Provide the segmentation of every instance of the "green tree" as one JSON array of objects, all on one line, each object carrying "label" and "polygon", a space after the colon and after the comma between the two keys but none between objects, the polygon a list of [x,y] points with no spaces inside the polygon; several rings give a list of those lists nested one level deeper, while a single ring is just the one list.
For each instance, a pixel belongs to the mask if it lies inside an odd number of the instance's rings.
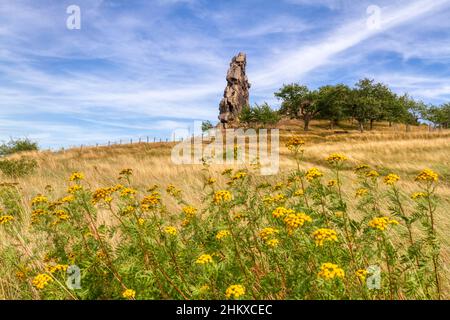
[{"label": "green tree", "polygon": [[294,84],[284,85],[274,96],[283,101],[280,110],[280,114],[286,115],[295,118],[302,119],[304,122],[304,130],[309,131],[309,124],[312,119],[318,115],[319,111],[317,104],[318,92],[309,90],[307,86],[292,83]]},{"label": "green tree", "polygon": [[317,107],[320,112],[320,118],[330,120],[330,129],[332,129],[342,120],[348,117],[346,112],[351,102],[351,89],[347,85],[341,84],[333,86],[329,85],[319,88],[318,91]]}]

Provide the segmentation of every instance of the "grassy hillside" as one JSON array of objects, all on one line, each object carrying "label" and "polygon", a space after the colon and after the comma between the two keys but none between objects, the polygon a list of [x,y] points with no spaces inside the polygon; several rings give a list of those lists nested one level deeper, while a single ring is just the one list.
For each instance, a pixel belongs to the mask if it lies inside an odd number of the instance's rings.
[{"label": "grassy hillside", "polygon": [[[166,219],[179,230],[183,229],[182,220],[177,220],[183,207],[187,205],[198,208],[204,216],[212,210],[205,205],[213,191],[230,188],[230,176],[220,174],[229,167],[212,165],[207,172],[202,165],[175,165],[170,162],[170,154],[173,143],[139,144],[65,150],[61,152],[38,152],[26,154],[39,162],[36,174],[13,180],[3,177],[1,190],[4,210],[8,211],[7,197],[11,200],[10,189],[18,190],[20,197],[19,203],[22,208],[14,226],[10,230],[0,227],[0,249],[4,259],[0,261],[0,298],[74,298],[78,297],[111,298],[120,297],[121,290],[129,287],[126,282],[135,283],[136,279],[130,279],[129,273],[137,277],[133,266],[125,267],[116,253],[124,231],[113,229],[111,237],[101,236],[108,245],[112,258],[105,258],[106,264],[111,263],[118,266],[116,271],[109,270],[112,281],[118,282],[117,294],[102,292],[96,296],[88,294],[77,296],[67,290],[56,287],[45,293],[32,284],[34,277],[41,272],[46,262],[44,256],[49,253],[48,230],[34,231],[31,216],[31,201],[37,194],[45,194],[48,198],[57,199],[67,196],[67,187],[75,183],[67,181],[73,172],[82,172],[84,176],[82,183],[85,189],[94,190],[119,183],[129,185],[127,179],[117,180],[120,171],[129,168],[133,170],[129,186],[145,194],[151,185],[159,185],[165,206],[159,212],[167,216],[161,223]],[[401,177],[396,185],[404,197],[403,210],[412,214],[416,203],[408,197],[419,190],[418,183],[413,180],[421,170],[428,168],[439,174],[439,183],[435,191],[439,201],[434,217],[437,235],[441,243],[440,258],[441,297],[450,298],[450,239],[448,235],[450,223],[450,131],[428,132],[427,127],[413,127],[409,133],[402,127],[379,126],[372,132],[359,133],[345,124],[333,131],[326,129],[326,122],[314,122],[310,132],[297,131],[298,123],[286,121],[281,124],[281,170],[277,176],[261,177],[250,167],[233,169],[247,169],[252,180],[245,182],[252,186],[266,182],[272,185],[269,194],[280,192],[288,195],[290,191],[289,175],[297,169],[296,160],[285,145],[291,136],[300,136],[305,142],[304,158],[300,164],[300,170],[306,170],[314,167],[324,173],[323,184],[335,177],[325,158],[332,153],[344,154],[348,158],[340,170],[341,185],[340,196],[346,199],[348,216],[356,220],[364,219],[364,206],[355,194],[360,187],[354,171],[355,166],[366,164],[380,173],[380,188],[387,192],[389,186],[383,186],[382,177],[393,172]],[[242,248],[241,258],[256,275],[256,279],[249,280],[245,275],[246,266],[239,281],[246,284],[248,298],[255,297],[254,293],[263,287],[265,293],[257,298],[301,298],[290,292],[286,285],[290,280],[288,270],[285,279],[267,278],[265,272],[283,267],[271,265],[271,259],[262,256],[259,247],[248,252]],[[172,297],[179,298],[223,298],[219,292],[201,295],[190,281],[184,282],[179,271],[192,265],[192,258],[187,262],[184,250],[179,249],[172,258],[181,260],[172,265],[161,256],[160,265],[167,263],[168,277],[178,284],[173,286],[165,275],[153,275],[155,279],[142,281],[154,287],[160,286],[161,291],[142,294],[136,289],[138,298]],[[409,298],[403,289],[392,297],[392,292],[356,294],[358,290],[349,285],[346,289],[337,288],[336,295],[322,293],[315,295],[311,293],[312,288],[302,289],[306,298],[371,298],[376,299]],[[95,221],[96,226],[114,226],[117,222],[108,208],[99,206]],[[239,254],[222,249],[220,261],[239,260]],[[23,257],[14,264],[10,262],[18,256],[6,247],[13,242]],[[380,200],[378,204],[380,211],[389,216],[389,201]],[[165,191],[169,184],[182,191],[182,199]],[[319,205],[310,205],[311,214],[324,210],[332,214],[331,204],[325,209]],[[224,287],[217,290],[225,290],[232,282],[226,279],[218,279],[216,284],[221,283]],[[211,177],[217,179],[212,189],[205,185],[205,179]],[[424,294],[420,298],[434,297],[429,291],[434,289],[420,287]],[[303,203],[291,203],[284,205],[307,210]],[[399,234],[392,234],[393,242],[403,243]],[[413,225],[414,233],[423,233],[422,226]],[[322,284],[312,283],[318,292],[323,292]],[[252,264],[250,254],[262,258]],[[234,267],[223,267],[223,272],[231,273]],[[229,211],[245,210],[238,204]],[[66,249],[72,245],[72,240],[65,240]],[[193,250],[197,254],[201,248],[210,245],[204,244]],[[52,261],[56,263],[69,263],[68,257],[65,261]],[[277,191],[277,183],[285,184]],[[244,192],[237,187],[232,192]],[[259,276],[254,268],[261,268]],[[213,223],[204,229],[214,228]],[[267,224],[267,220],[262,220],[261,225]],[[250,288],[249,282],[254,283],[254,288]],[[58,256],[52,253],[52,260]],[[84,283],[91,280],[83,279]]]}]

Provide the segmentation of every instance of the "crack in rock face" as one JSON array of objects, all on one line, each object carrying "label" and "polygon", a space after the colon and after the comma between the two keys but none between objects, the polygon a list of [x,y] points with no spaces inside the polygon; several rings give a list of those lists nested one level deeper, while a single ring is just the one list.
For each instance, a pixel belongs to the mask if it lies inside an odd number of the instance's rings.
[{"label": "crack in rock face", "polygon": [[227,85],[224,92],[224,96],[220,103],[219,110],[220,110],[219,119],[222,125],[225,127],[229,124],[238,121],[238,118],[244,106],[249,106],[249,94],[250,84],[246,75],[246,54],[241,52],[231,60],[230,67],[227,73],[226,79],[227,81]]}]

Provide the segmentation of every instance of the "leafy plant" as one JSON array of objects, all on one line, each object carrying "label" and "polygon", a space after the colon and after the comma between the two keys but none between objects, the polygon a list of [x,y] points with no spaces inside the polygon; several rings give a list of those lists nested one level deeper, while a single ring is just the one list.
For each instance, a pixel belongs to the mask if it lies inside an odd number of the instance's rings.
[{"label": "leafy plant", "polygon": [[39,148],[37,143],[32,141],[27,138],[25,139],[18,139],[16,140],[12,139],[8,142],[1,145],[0,146],[0,156],[4,156],[9,155],[20,152],[29,151],[37,151]]},{"label": "leafy plant", "polygon": [[32,173],[36,170],[37,166],[37,161],[33,159],[30,159],[26,157],[23,157],[19,159],[8,159],[0,160],[0,171],[6,176],[10,178],[15,178],[22,177],[28,175]]}]

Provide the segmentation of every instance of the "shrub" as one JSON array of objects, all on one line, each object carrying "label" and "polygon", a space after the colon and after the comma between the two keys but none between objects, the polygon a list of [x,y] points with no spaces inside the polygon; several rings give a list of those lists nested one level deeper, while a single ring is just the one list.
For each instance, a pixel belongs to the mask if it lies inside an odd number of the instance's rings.
[{"label": "shrub", "polygon": [[208,120],[209,121],[203,121],[202,124],[202,128],[201,126],[202,132],[206,132],[211,129],[213,128],[213,127],[212,123]]},{"label": "shrub", "polygon": [[12,139],[7,143],[3,143],[0,147],[0,156],[4,156],[9,155],[20,152],[29,151],[36,151],[39,149],[37,143],[32,141],[27,138],[25,139],[18,139],[16,140]]},{"label": "shrub", "polygon": [[242,123],[250,124],[254,124],[271,125],[276,124],[280,120],[280,116],[277,111],[271,109],[271,107],[266,103],[260,105],[256,104],[252,107],[247,106],[242,109],[239,119]]},{"label": "shrub", "polygon": [[27,158],[23,157],[19,159],[10,159],[0,160],[0,171],[6,176],[12,178],[16,178],[28,175],[34,172],[37,166],[36,160]]}]

